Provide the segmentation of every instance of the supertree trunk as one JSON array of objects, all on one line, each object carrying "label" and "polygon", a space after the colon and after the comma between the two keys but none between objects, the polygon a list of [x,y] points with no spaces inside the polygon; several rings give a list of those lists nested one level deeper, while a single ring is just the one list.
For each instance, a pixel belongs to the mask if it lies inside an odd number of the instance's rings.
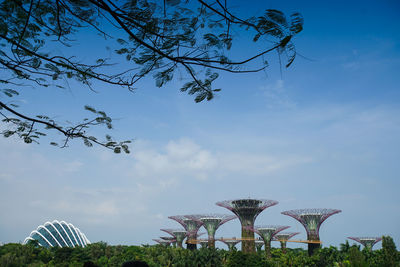
[{"label": "supertree trunk", "polygon": [[215,239],[212,237],[211,236],[208,240],[208,247],[211,248],[215,248]]},{"label": "supertree trunk", "polygon": [[318,249],[322,246],[321,245],[317,243],[308,243],[308,252],[309,256],[312,256],[316,251]]},{"label": "supertree trunk", "polygon": [[246,227],[250,226],[252,227],[253,225],[251,224],[249,225],[242,225],[242,251],[245,253],[256,253],[255,246],[255,239],[254,241],[255,236],[253,231],[247,229],[249,228]]},{"label": "supertree trunk", "polygon": [[271,258],[271,241],[267,242],[265,242],[265,250],[266,256],[267,258]]},{"label": "supertree trunk", "polygon": [[283,241],[280,241],[281,246],[281,250],[283,254],[286,254],[286,246],[287,242]]}]

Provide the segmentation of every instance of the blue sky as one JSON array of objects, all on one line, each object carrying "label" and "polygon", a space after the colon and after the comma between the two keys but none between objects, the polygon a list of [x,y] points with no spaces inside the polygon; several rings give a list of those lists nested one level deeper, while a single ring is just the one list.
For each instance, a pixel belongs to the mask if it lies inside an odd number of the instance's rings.
[{"label": "blue sky", "polygon": [[[277,58],[270,56],[270,67],[266,73],[234,76],[222,73],[216,84],[223,89],[213,101],[195,104],[191,97],[179,92],[181,81],[177,80],[162,88],[156,88],[152,79],[146,80],[133,94],[118,88],[98,87],[98,94],[72,82],[68,90],[42,89],[27,89],[20,98],[26,111],[36,110],[54,115],[60,120],[77,119],[86,103],[105,110],[116,120],[113,134],[119,138],[135,138],[130,155],[115,155],[101,148],[85,148],[78,140],[65,149],[50,147],[43,139],[41,145],[26,145],[14,139],[1,139],[0,168],[0,242],[21,242],[34,228],[48,220],[65,220],[80,228],[92,242],[103,240],[111,244],[135,244],[154,243],[150,240],[164,234],[159,228],[179,228],[178,224],[166,217],[173,215],[204,213],[230,213],[214,204],[220,200],[251,197],[273,199],[281,203],[261,213],[255,224],[282,224],[291,226],[288,231],[300,231],[299,240],[306,237],[304,229],[297,221],[279,213],[288,209],[321,207],[342,209],[342,213],[332,216],[322,225],[320,234],[324,246],[339,245],[349,236],[372,236],[391,235],[399,247],[400,199],[399,190],[400,112],[400,33],[400,5],[394,1],[254,1],[252,6],[243,7],[229,0],[237,13],[257,14],[264,8],[274,8],[290,13],[298,10],[305,18],[304,30],[294,40],[300,55],[291,67],[280,74]],[[238,220],[223,225],[216,235],[226,237],[241,236]],[[85,37],[80,43],[89,58],[90,37]],[[248,51],[240,42],[234,49],[238,58]]]}]

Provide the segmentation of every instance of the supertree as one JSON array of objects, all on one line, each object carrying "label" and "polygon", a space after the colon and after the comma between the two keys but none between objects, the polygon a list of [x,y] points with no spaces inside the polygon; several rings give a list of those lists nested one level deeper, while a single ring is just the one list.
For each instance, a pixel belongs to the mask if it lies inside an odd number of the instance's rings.
[{"label": "supertree", "polygon": [[383,239],[380,237],[348,237],[348,238],[358,242],[360,243],[366,248],[371,251],[373,246],[377,243]]},{"label": "supertree", "polygon": [[278,233],[288,228],[289,228],[289,226],[271,225],[267,225],[265,226],[261,226],[247,227],[247,229],[248,229],[260,235],[260,236],[263,240],[265,245],[265,252],[267,257],[270,258],[271,256],[271,242],[273,237]]},{"label": "supertree", "polygon": [[215,240],[220,241],[226,244],[227,245],[229,250],[232,251],[235,247],[235,245],[239,243],[240,242],[242,242],[240,241],[242,240],[234,238],[230,239],[219,238]]},{"label": "supertree", "polygon": [[176,247],[176,238],[173,236],[169,236],[167,237],[159,237],[162,239],[168,241],[170,241],[173,246]]},{"label": "supertree", "polygon": [[278,204],[278,202],[273,200],[261,199],[252,199],[247,199],[227,200],[225,201],[217,202],[216,205],[227,208],[235,214],[239,219],[241,223],[242,227],[242,251],[246,253],[255,253],[254,232],[248,229],[247,227],[253,227],[256,218],[261,212],[267,208]]},{"label": "supertree", "polygon": [[187,235],[187,231],[183,229],[162,229],[160,230],[168,233],[174,237],[175,237],[177,246],[178,247],[182,248],[183,247],[182,245],[183,241]]},{"label": "supertree", "polygon": [[202,239],[200,240],[199,241],[199,242],[202,248],[206,248],[208,245],[208,239]]},{"label": "supertree", "polygon": [[264,242],[263,240],[259,238],[260,239],[256,239],[255,241],[255,245],[257,252],[260,252],[262,248],[263,244],[264,246]]},{"label": "supertree", "polygon": [[167,247],[168,246],[171,244],[171,241],[166,240],[162,239],[154,239],[152,240],[158,243]]},{"label": "supertree", "polygon": [[311,256],[314,252],[314,250],[320,248],[320,243],[319,230],[321,225],[326,219],[334,214],[340,213],[342,210],[334,209],[325,209],[313,208],[311,209],[303,209],[291,210],[282,212],[282,214],[290,216],[299,221],[305,228],[307,232],[308,246],[308,252]]},{"label": "supertree", "polygon": [[282,253],[286,253],[286,245],[288,240],[294,236],[300,233],[298,232],[279,232],[281,233],[277,233],[274,237],[273,240],[278,241],[280,242],[281,246]]},{"label": "supertree", "polygon": [[188,235],[187,242],[187,249],[191,249],[192,250],[197,248],[196,242],[195,241],[197,237],[197,233],[199,229],[202,225],[202,223],[189,218],[186,216],[197,216],[195,215],[177,215],[175,216],[169,216],[168,218],[176,221],[182,225],[185,229],[187,232],[187,237]]},{"label": "supertree", "polygon": [[236,218],[238,217],[234,215],[214,214],[206,214],[204,215],[191,215],[185,216],[188,218],[197,221],[202,224],[207,231],[208,235],[208,247],[215,247],[215,233],[218,228],[223,224],[227,222]]}]

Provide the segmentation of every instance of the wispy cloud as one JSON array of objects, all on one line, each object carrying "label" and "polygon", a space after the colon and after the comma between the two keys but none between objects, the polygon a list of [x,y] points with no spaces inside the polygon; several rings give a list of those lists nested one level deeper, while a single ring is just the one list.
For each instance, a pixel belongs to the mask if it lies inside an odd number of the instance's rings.
[{"label": "wispy cloud", "polygon": [[275,83],[267,84],[260,88],[266,100],[266,104],[268,108],[292,108],[296,106],[296,104],[293,99],[292,100],[289,96],[288,89],[285,85],[285,84],[284,80],[279,79],[281,80],[276,80]]}]

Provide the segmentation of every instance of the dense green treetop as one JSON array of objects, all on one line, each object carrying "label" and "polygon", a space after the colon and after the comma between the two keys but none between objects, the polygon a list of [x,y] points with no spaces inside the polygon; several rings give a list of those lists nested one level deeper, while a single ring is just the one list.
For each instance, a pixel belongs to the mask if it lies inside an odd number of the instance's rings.
[{"label": "dense green treetop", "polygon": [[287,253],[282,253],[281,249],[272,248],[272,258],[267,258],[263,251],[252,254],[247,254],[237,250],[229,251],[218,249],[202,248],[198,250],[189,250],[158,245],[152,246],[110,246],[103,242],[91,244],[84,248],[79,247],[73,248],[54,248],[48,249],[36,246],[32,243],[27,245],[15,244],[7,244],[0,247],[0,266],[5,267],[18,266],[81,266],[85,263],[91,262],[95,266],[122,266],[123,262],[135,260],[144,261],[150,266],[202,266],[224,266],[228,267],[237,266],[273,266],[302,266],[318,267],[335,266],[363,266],[376,267],[389,266],[393,267],[400,266],[399,253],[396,248],[391,237],[385,237],[382,249],[374,250],[361,249],[356,245],[348,246],[344,243],[340,250],[333,246],[321,248],[312,256],[308,256],[308,252],[300,248],[296,249],[287,249]]},{"label": "dense green treetop", "polygon": [[[108,130],[113,127],[111,118],[104,112],[87,105],[86,110],[92,113],[92,117],[83,119],[80,123],[70,124],[57,122],[52,118],[53,114],[35,114],[35,110],[22,112],[9,97],[17,97],[25,86],[42,87],[63,87],[68,80],[73,80],[83,84],[92,90],[96,90],[96,84],[101,83],[124,87],[132,91],[145,76],[153,78],[156,86],[161,87],[175,78],[177,72],[186,81],[181,84],[180,90],[194,96],[195,101],[211,100],[221,88],[214,88],[213,83],[222,72],[238,73],[261,72],[268,66],[265,55],[274,51],[279,54],[282,64],[289,68],[297,54],[291,39],[302,30],[303,20],[299,12],[288,16],[277,10],[266,10],[262,16],[242,18],[232,13],[226,1],[217,0],[213,1],[201,0],[194,1],[172,0],[157,1],[145,0],[128,0],[122,1],[100,0],[4,0],[0,2],[0,71],[0,113],[2,117],[3,137],[17,135],[27,143],[38,142],[40,136],[45,136],[50,128],[63,134],[64,138],[61,143],[51,141],[52,145],[65,147],[71,139],[78,138],[83,140],[85,145],[99,144],[116,152],[124,151],[128,153],[128,141],[117,142],[107,133],[104,139],[89,135],[89,130],[95,126],[105,126]],[[79,34],[93,32],[102,36],[104,42],[95,45],[104,47],[105,56],[97,58],[92,62],[86,62],[79,51],[67,56],[65,51],[74,46],[74,40]],[[249,46],[255,42],[263,44],[255,47],[253,54],[244,56],[230,53],[231,46],[239,40]],[[115,65],[122,57],[126,58],[126,63]],[[256,47],[265,47],[258,51]],[[238,35],[239,31],[247,34]]]}]

